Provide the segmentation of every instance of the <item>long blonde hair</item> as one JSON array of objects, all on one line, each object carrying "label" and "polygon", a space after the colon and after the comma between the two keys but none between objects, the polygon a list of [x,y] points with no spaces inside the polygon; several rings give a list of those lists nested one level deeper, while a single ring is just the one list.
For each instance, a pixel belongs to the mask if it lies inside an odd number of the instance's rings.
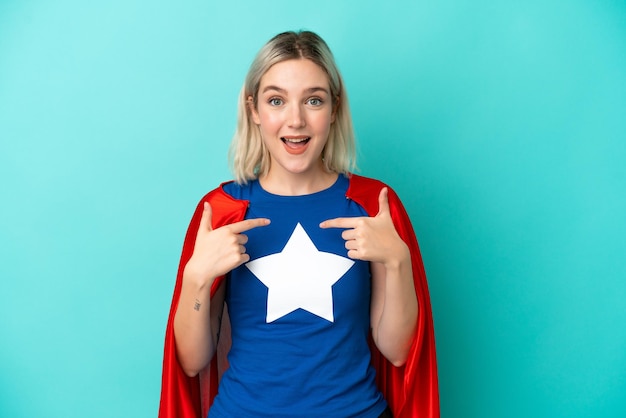
[{"label": "long blonde hair", "polygon": [[[335,120],[331,125],[328,140],[322,154],[323,161],[327,170],[345,174],[351,173],[355,167],[355,143],[353,126],[346,93],[342,78],[329,48],[322,38],[310,31],[289,31],[275,36],[261,48],[251,65],[241,90],[238,105],[238,119],[236,131],[232,140],[229,155],[235,181],[241,184],[268,173],[271,158],[262,140],[260,130],[252,119],[250,105],[257,106],[259,85],[262,77],[274,64],[292,59],[309,59],[325,71],[328,76]],[[250,97],[254,103],[248,102]]]}]

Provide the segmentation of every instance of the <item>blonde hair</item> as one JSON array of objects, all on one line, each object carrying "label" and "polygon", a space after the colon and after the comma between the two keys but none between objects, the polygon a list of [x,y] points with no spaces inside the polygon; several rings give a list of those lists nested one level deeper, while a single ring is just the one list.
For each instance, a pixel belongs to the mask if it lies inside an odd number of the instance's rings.
[{"label": "blonde hair", "polygon": [[[250,105],[257,106],[259,85],[264,74],[275,64],[292,59],[309,59],[325,71],[328,76],[333,109],[335,120],[331,125],[328,140],[322,154],[324,165],[327,170],[348,175],[355,169],[355,145],[354,132],[347,97],[342,78],[329,48],[323,39],[313,32],[307,31],[294,32],[290,31],[275,36],[261,48],[251,65],[241,90],[238,105],[238,119],[236,131],[232,140],[229,154],[233,173],[237,183],[244,184],[268,172],[270,163],[270,155],[263,142],[259,128],[252,119]],[[251,96],[253,103],[248,100]]]}]

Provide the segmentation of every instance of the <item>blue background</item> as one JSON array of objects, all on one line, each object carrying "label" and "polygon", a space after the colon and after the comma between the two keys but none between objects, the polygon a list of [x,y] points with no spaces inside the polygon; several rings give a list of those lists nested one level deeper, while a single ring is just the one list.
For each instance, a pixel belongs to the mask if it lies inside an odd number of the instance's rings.
[{"label": "blue background", "polygon": [[235,123],[237,93],[254,54],[271,36],[283,30],[306,28],[319,32],[332,47],[347,83],[359,143],[360,173],[387,181],[399,192],[414,222],[428,272],[436,327],[443,417],[623,417],[626,413],[626,216],[626,3],[617,0],[493,1],[484,0],[259,2],[157,1],[0,0],[0,417],[155,417],[158,408],[163,336],[183,236],[195,203],[205,192],[229,177],[226,154]]}]

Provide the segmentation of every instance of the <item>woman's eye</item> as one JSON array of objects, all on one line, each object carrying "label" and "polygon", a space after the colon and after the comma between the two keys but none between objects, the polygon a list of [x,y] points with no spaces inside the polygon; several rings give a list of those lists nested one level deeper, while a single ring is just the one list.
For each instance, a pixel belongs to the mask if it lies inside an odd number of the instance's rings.
[{"label": "woman's eye", "polygon": [[319,106],[323,103],[321,99],[317,98],[312,98],[308,100],[309,104],[311,104],[313,106]]},{"label": "woman's eye", "polygon": [[282,99],[278,98],[272,98],[270,99],[269,99],[268,103],[273,106],[279,106],[283,104],[283,103]]}]

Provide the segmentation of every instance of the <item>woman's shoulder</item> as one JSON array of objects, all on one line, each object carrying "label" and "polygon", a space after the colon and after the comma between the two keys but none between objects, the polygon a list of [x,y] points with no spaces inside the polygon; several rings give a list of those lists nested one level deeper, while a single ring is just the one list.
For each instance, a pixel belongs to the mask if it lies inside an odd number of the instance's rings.
[{"label": "woman's shoulder", "polygon": [[232,195],[228,192],[234,182],[232,181],[227,181],[205,194],[198,203],[193,217],[199,222],[203,210],[204,202],[208,202],[211,206],[213,222],[214,225],[225,225],[242,219],[248,206],[248,201]]},{"label": "woman's shoulder", "polygon": [[229,180],[221,183],[216,187],[208,192],[201,198],[201,202],[206,201],[210,202],[215,199],[231,199],[238,200],[245,199],[247,192],[251,185],[250,183],[242,184],[238,184],[233,180]]},{"label": "woman's shoulder", "polygon": [[217,194],[221,189],[221,192],[225,193],[235,199],[247,199],[249,196],[252,183],[251,182],[243,183],[238,183],[233,180],[222,183],[217,189]]},{"label": "woman's shoulder", "polygon": [[388,185],[380,180],[355,174],[351,174],[349,177],[349,181],[350,181],[347,193],[347,197],[355,200],[370,199],[375,199],[376,201],[381,189],[385,187],[391,189]]},{"label": "woman's shoulder", "polygon": [[242,204],[247,204],[244,197],[241,188],[243,187],[232,180],[230,180],[222,183],[202,196],[198,204],[199,208],[205,201],[212,205],[217,204],[229,206],[232,205],[236,207]]},{"label": "woman's shoulder", "polygon": [[360,175],[354,174],[350,174],[349,177],[351,187],[362,188],[377,188],[379,189],[383,187],[389,187],[385,183],[377,179]]},{"label": "woman's shoulder", "polygon": [[350,184],[346,196],[362,205],[368,213],[377,213],[379,205],[379,199],[380,191],[384,188],[388,188],[388,197],[390,206],[402,205],[400,200],[394,189],[384,182],[377,179],[354,174],[350,174]]}]

